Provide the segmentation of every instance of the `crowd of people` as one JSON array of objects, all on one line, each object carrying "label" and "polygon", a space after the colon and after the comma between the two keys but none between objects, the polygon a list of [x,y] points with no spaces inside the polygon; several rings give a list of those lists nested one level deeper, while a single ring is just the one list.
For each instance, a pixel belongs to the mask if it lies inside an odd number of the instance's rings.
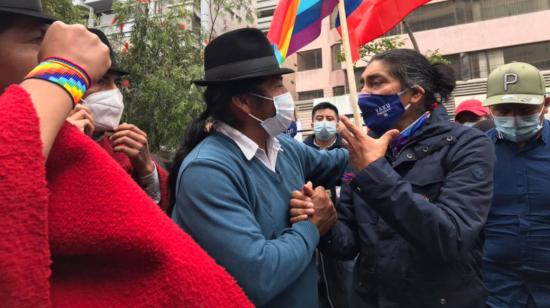
[{"label": "crowd of people", "polygon": [[453,123],[444,107],[456,85],[453,70],[444,63],[431,64],[421,53],[407,49],[394,49],[373,56],[361,75],[362,88],[357,103],[367,129],[355,125],[329,102],[316,104],[311,112],[313,134],[301,142],[293,138],[297,131],[295,105],[282,77],[294,71],[281,68],[265,35],[259,29],[243,28],[220,35],[205,46],[203,79],[193,82],[204,91],[204,110],[187,128],[169,171],[151,156],[145,131],[130,123],[121,123],[125,103],[116,81],[130,73],[118,66],[108,37],[100,30],[65,24],[43,14],[39,0],[0,0],[0,141],[2,145],[0,155],[0,299],[5,307],[402,307],[550,307],[550,129],[550,122],[544,119],[548,105],[544,77],[535,66],[515,61],[495,68],[487,79],[487,97],[484,101],[468,100],[458,105]]}]

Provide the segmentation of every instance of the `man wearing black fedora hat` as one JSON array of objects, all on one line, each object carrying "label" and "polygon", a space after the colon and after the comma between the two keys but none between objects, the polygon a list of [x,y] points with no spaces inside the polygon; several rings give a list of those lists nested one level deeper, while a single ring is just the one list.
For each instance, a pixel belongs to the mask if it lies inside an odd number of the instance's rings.
[{"label": "man wearing black fedora hat", "polygon": [[[205,78],[194,83],[206,87],[204,95],[205,111],[188,127],[183,145],[176,157],[171,176],[171,186],[174,194],[175,208],[172,217],[177,224],[192,235],[202,247],[233,275],[253,302],[260,307],[318,307],[317,278],[313,257],[319,239],[335,222],[335,211],[333,205],[315,209],[310,207],[311,219],[293,224],[289,223],[289,203],[293,191],[304,190],[309,197],[308,202],[313,198],[328,198],[311,184],[333,186],[344,170],[347,160],[347,150],[316,151],[282,134],[294,119],[294,103],[282,81],[282,74],[292,73],[290,69],[280,68],[269,42],[259,29],[245,28],[226,33],[213,40],[205,49]],[[212,117],[214,121],[213,129],[204,129]]]},{"label": "man wearing black fedora hat", "polygon": [[100,29],[89,29],[89,31],[97,35],[103,43],[109,47],[111,62],[111,66],[107,73],[90,88],[82,99],[83,103],[75,108],[67,121],[78,127],[83,132],[89,135],[116,160],[119,164],[135,181],[163,210],[167,211],[169,202],[168,183],[168,172],[153,160],[149,150],[147,134],[134,124],[120,123],[124,109],[123,95],[117,84],[122,76],[130,74],[118,66],[114,52],[106,35]]}]

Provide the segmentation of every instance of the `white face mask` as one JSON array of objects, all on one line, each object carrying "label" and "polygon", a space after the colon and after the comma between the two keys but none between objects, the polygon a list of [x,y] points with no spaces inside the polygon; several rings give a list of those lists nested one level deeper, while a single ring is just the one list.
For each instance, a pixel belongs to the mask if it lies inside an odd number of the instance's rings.
[{"label": "white face mask", "polygon": [[120,124],[121,117],[124,109],[123,96],[119,89],[113,89],[94,93],[90,95],[85,99],[82,100],[84,105],[88,107],[95,121],[95,132],[111,131]]},{"label": "white face mask", "polygon": [[252,93],[251,94],[258,97],[273,101],[276,111],[276,115],[267,119],[262,120],[251,114],[249,116],[258,121],[264,129],[270,136],[275,137],[280,134],[286,131],[287,129],[294,120],[294,103],[291,95],[288,91],[287,93],[280,95],[271,98]]}]

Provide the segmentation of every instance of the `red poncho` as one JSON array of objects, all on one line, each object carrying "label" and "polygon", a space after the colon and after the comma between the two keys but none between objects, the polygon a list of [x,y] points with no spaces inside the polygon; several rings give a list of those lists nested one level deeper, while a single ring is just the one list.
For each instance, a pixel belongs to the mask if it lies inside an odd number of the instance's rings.
[{"label": "red poncho", "polygon": [[92,140],[70,125],[65,125],[60,132],[46,164],[42,152],[37,115],[27,93],[17,86],[11,86],[0,98],[0,306],[5,307],[247,307],[252,306],[234,280],[187,235],[179,229],[133,181],[114,160]]}]

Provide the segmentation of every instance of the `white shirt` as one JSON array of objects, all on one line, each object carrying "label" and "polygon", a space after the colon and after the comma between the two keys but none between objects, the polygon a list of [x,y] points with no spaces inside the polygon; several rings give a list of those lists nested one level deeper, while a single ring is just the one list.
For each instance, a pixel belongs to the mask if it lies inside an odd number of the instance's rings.
[{"label": "white shirt", "polygon": [[268,168],[275,173],[275,169],[278,152],[282,150],[279,141],[275,138],[269,137],[267,141],[267,146],[268,154],[252,140],[241,132],[234,128],[224,123],[220,122],[216,124],[216,131],[217,131],[225,135],[234,141],[240,149],[245,157],[249,161],[255,157],[263,163]]}]

